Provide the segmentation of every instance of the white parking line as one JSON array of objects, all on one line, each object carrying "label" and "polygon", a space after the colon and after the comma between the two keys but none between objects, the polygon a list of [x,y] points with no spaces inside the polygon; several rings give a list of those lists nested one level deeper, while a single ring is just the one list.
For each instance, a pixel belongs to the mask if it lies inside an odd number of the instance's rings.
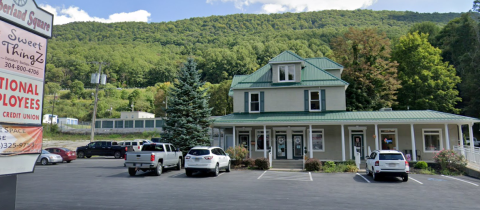
[{"label": "white parking line", "polygon": [[360,174],[358,173],[356,173],[356,174],[364,179],[367,183],[372,183],[370,181]]},{"label": "white parking line", "polygon": [[214,177],[215,178],[217,178],[222,175],[226,173],[219,173],[219,175]]},{"label": "white parking line", "polygon": [[311,172],[309,172],[310,180],[311,181],[313,181],[311,174]]},{"label": "white parking line", "polygon": [[441,175],[441,176],[456,180],[461,181],[466,183],[471,184],[478,187],[480,185],[478,185],[474,183],[470,182],[460,179],[449,176]]},{"label": "white parking line", "polygon": [[418,183],[423,185],[423,183],[411,177],[408,177],[411,179],[417,182],[418,182]]},{"label": "white parking line", "polygon": [[268,171],[263,171],[265,172],[261,174],[257,179],[259,179]]}]

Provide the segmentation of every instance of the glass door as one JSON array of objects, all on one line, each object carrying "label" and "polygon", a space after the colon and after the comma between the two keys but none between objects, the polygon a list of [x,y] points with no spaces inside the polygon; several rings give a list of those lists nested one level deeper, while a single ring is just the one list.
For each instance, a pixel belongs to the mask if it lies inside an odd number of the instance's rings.
[{"label": "glass door", "polygon": [[239,135],[239,145],[240,145],[249,151],[249,135]]},{"label": "glass door", "polygon": [[276,148],[277,146],[276,157],[278,159],[286,159],[287,157],[286,139],[286,135],[276,135]]},{"label": "glass door", "polygon": [[303,153],[303,136],[301,135],[293,135],[293,159],[301,159],[303,156],[302,151]]},{"label": "glass door", "polygon": [[357,152],[360,152],[360,158],[363,160],[365,156],[364,152],[363,139],[363,134],[352,134],[352,159],[355,160],[355,151],[354,149],[356,146],[359,151]]}]

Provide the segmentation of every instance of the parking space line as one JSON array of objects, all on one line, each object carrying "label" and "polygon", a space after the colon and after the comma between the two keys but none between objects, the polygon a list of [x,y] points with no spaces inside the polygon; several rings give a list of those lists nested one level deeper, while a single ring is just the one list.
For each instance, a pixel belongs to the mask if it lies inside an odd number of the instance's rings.
[{"label": "parking space line", "polygon": [[259,179],[268,171],[263,171],[265,172],[261,174],[257,179]]},{"label": "parking space line", "polygon": [[367,183],[371,183],[369,180],[360,174],[358,173],[355,174],[363,178]]},{"label": "parking space line", "polygon": [[312,177],[311,172],[309,172],[310,180],[311,181],[313,181]]},{"label": "parking space line", "polygon": [[441,176],[445,177],[459,181],[465,182],[466,183],[471,184],[478,187],[480,185],[478,185],[474,183],[470,182],[460,179],[449,176],[441,175]]},{"label": "parking space line", "polygon": [[219,173],[218,176],[213,177],[216,178],[217,178],[222,175],[226,173]]},{"label": "parking space line", "polygon": [[423,185],[423,183],[411,177],[408,177],[414,181],[418,182],[418,183]]}]

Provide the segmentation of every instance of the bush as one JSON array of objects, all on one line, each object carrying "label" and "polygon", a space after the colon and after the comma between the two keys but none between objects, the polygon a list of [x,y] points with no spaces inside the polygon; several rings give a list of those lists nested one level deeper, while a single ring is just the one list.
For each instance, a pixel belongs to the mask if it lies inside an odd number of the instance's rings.
[{"label": "bush", "polygon": [[457,174],[462,173],[467,164],[466,160],[465,160],[464,156],[460,155],[456,153],[452,150],[445,150],[445,149],[440,151],[440,152],[435,154],[434,158],[435,162],[440,164],[441,169],[440,170],[442,174]]},{"label": "bush", "polygon": [[358,167],[357,169],[356,165],[346,165],[346,167],[344,171],[345,172],[353,172],[353,173],[358,171]]},{"label": "bush", "polygon": [[255,160],[255,165],[256,165],[258,169],[262,170],[269,169],[269,160],[265,158],[259,158]]},{"label": "bush", "polygon": [[421,169],[426,169],[428,168],[428,164],[427,163],[423,161],[420,161],[416,163],[414,167],[414,168]]},{"label": "bush", "polygon": [[255,160],[251,158],[248,158],[243,161],[243,162],[246,167],[254,167],[255,165]]},{"label": "bush", "polygon": [[229,155],[232,159],[231,163],[236,166],[236,165],[240,165],[243,161],[244,158],[247,157],[248,151],[246,148],[240,145],[238,146],[234,147],[236,148],[229,147],[225,152],[229,154]]},{"label": "bush", "polygon": [[321,170],[322,166],[321,162],[317,159],[313,158],[308,159],[305,163],[305,167],[306,171],[317,171]]},{"label": "bush", "polygon": [[331,161],[326,161],[324,165],[326,166],[324,167],[335,167],[336,166],[335,162]]},{"label": "bush", "polygon": [[347,165],[356,166],[356,164],[354,160],[347,160],[349,161],[345,161],[346,166]]}]

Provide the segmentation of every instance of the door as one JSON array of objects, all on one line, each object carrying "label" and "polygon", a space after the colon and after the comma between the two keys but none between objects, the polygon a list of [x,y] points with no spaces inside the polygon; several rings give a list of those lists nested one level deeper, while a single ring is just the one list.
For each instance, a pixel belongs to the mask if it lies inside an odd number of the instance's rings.
[{"label": "door", "polygon": [[239,135],[239,145],[240,145],[249,151],[249,135]]},{"label": "door", "polygon": [[286,136],[287,135],[276,135],[276,148],[277,146],[276,157],[278,159],[286,159],[287,157],[286,137]]},{"label": "door", "polygon": [[302,159],[303,157],[303,136],[301,135],[293,135],[293,159]]},{"label": "door", "polygon": [[166,144],[164,145],[165,147],[166,153],[164,161],[164,166],[168,166],[173,164],[172,162],[172,158],[173,159],[175,155],[173,151],[172,151],[170,146]]},{"label": "door", "polygon": [[359,152],[360,152],[360,156],[361,160],[363,160],[365,155],[364,154],[364,153],[363,135],[364,134],[352,134],[352,159],[355,159],[355,153],[354,148],[358,146],[360,151],[356,151]]}]

